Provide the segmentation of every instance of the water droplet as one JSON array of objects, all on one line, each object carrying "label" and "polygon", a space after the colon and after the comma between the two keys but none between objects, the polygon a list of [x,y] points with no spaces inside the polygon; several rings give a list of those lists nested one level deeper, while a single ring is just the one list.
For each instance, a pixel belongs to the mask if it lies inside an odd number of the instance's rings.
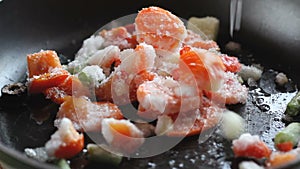
[{"label": "water droplet", "polygon": [[190,159],[190,163],[191,161],[194,165],[196,160],[194,159]]},{"label": "water droplet", "polygon": [[174,166],[175,162],[175,160],[170,160],[169,163],[170,166]]},{"label": "water droplet", "polygon": [[156,164],[152,162],[148,162],[148,168],[150,169],[154,169],[156,166]]},{"label": "water droplet", "polygon": [[178,166],[181,168],[185,167],[184,166],[183,162],[182,164],[181,162]]}]

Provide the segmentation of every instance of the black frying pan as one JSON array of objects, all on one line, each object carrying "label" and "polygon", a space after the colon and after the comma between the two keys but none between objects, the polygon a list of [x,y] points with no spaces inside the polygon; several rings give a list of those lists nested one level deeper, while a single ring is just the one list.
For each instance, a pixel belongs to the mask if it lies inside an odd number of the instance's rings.
[{"label": "black frying pan", "polygon": [[[125,15],[136,13],[140,8],[152,5],[157,5],[167,9],[178,16],[187,19],[192,16],[215,16],[221,20],[220,30],[218,42],[223,50],[225,44],[230,40],[240,42],[245,49],[249,49],[256,61],[266,67],[285,72],[296,83],[300,83],[299,71],[300,73],[300,28],[300,0],[244,0],[241,30],[235,33],[233,39],[229,35],[229,0],[211,0],[169,1],[105,1],[89,0],[83,1],[63,0],[4,0],[0,5],[0,87],[13,82],[24,81],[26,73],[26,54],[36,52],[42,49],[52,49],[65,56],[72,57],[80,47],[83,39],[87,38],[99,28],[110,21]],[[0,160],[16,168],[49,168],[54,167],[25,157],[22,153],[25,147],[38,147],[43,145],[55,130],[52,123],[57,108],[50,103],[40,98],[33,98],[21,97],[22,101],[9,97],[2,96],[0,110]],[[198,146],[197,137],[187,138],[173,149],[159,156],[145,159],[124,160],[119,168],[152,168],[155,164],[155,168],[170,168],[174,167],[181,168],[227,168],[231,165],[228,158],[232,157],[229,142],[215,134],[212,139]],[[31,118],[32,112],[41,110],[52,112],[50,119],[41,125],[36,124]],[[270,126],[272,116],[262,117],[258,115],[255,119],[263,119],[256,128],[251,129],[251,133],[262,134],[256,132],[263,127]],[[253,107],[251,100],[248,105],[233,107],[243,115],[247,115],[247,106]],[[274,76],[271,71],[264,76],[264,80],[267,85]],[[241,60],[248,60],[249,52],[239,55]],[[296,163],[286,168],[299,168],[300,164]],[[261,113],[260,108],[254,107],[253,112]],[[275,94],[277,90],[268,90]]]}]

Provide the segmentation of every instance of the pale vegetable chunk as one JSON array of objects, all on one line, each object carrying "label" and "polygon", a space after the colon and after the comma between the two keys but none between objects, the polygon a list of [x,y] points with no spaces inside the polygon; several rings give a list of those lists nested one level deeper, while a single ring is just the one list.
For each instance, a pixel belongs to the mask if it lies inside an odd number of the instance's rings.
[{"label": "pale vegetable chunk", "polygon": [[[192,17],[188,20],[187,29],[191,30],[199,34],[199,32],[202,37],[201,32],[206,36],[208,40],[216,40],[218,34],[220,21],[217,18],[209,16],[207,17],[200,18],[196,17]],[[206,38],[204,37],[203,37],[204,39]]]},{"label": "pale vegetable chunk", "polygon": [[244,132],[245,128],[245,120],[240,116],[234,112],[228,110],[224,112],[222,116],[223,118],[221,128],[222,126],[223,136],[226,138],[230,140],[236,139]]}]

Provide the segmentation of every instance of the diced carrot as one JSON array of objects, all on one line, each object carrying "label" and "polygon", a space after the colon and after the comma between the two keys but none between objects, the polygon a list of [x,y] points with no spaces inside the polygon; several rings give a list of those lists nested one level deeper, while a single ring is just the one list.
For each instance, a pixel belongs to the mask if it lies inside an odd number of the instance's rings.
[{"label": "diced carrot", "polygon": [[46,89],[57,86],[64,82],[65,80],[69,75],[69,74],[66,70],[60,69],[62,70],[56,70],[52,72],[48,73],[45,73],[41,75],[32,77],[29,81],[29,85],[28,83],[29,89],[29,93],[41,93],[45,91]]},{"label": "diced carrot", "polygon": [[282,165],[283,165],[296,159],[297,157],[296,153],[291,152],[283,153],[274,152],[274,154],[273,152],[269,160],[270,161],[268,161],[271,167],[276,167]]},{"label": "diced carrot", "polygon": [[276,144],[276,148],[281,151],[286,152],[287,152],[293,149],[293,143],[291,142],[283,142],[285,143]]},{"label": "diced carrot", "polygon": [[242,134],[239,139],[233,140],[233,150],[236,157],[245,157],[264,158],[269,158],[272,152],[269,148],[264,142],[260,140],[258,136],[253,136],[248,133],[244,133],[246,134]]},{"label": "diced carrot", "polygon": [[62,104],[65,100],[65,97],[69,97],[67,96],[72,97],[70,96],[63,91],[58,88],[60,87],[52,87],[47,89],[43,92],[47,99],[51,99],[54,103],[58,104]]},{"label": "diced carrot", "polygon": [[27,62],[28,66],[29,78],[32,78],[33,76],[37,76],[42,74],[49,73],[51,69],[57,68],[61,68],[61,64],[56,52],[49,50],[45,51],[43,51],[36,53],[28,55],[27,56]]},{"label": "diced carrot", "polygon": [[46,97],[51,99],[54,102],[58,104],[62,104],[64,101],[66,96],[78,96],[76,97],[83,96],[90,96],[90,93],[88,88],[82,84],[82,83],[77,77],[73,75],[69,75],[65,80],[65,81],[60,84],[57,85],[57,86],[49,88],[44,91],[44,93]]},{"label": "diced carrot", "polygon": [[84,138],[82,134],[81,134],[79,139],[76,140],[72,140],[60,146],[55,152],[55,157],[60,158],[70,158],[76,155],[83,149],[84,145]]},{"label": "diced carrot", "polygon": [[64,158],[70,158],[76,155],[83,149],[84,145],[84,135],[77,132],[74,127],[73,123],[67,118],[63,118],[60,123],[58,127],[58,130],[53,134],[51,136],[50,140],[46,142],[45,147],[45,149],[49,157]]}]

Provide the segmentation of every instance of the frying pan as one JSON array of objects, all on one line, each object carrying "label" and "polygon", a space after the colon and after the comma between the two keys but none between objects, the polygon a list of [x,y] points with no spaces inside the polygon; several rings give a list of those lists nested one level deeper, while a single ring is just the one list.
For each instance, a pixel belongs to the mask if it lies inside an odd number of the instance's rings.
[{"label": "frying pan", "polygon": [[[231,40],[241,43],[243,47],[250,50],[250,54],[237,56],[242,60],[246,60],[250,57],[267,68],[285,72],[298,85],[300,81],[298,74],[300,70],[300,29],[300,0],[244,0],[243,5],[241,30],[235,32],[232,38],[229,34],[229,14],[230,0],[222,0],[156,1],[152,0],[142,1],[107,1],[87,0],[83,1],[69,0],[25,0],[3,0],[0,4],[0,87],[13,82],[24,81],[26,76],[26,54],[36,52],[42,49],[52,49],[65,56],[72,58],[81,45],[83,40],[91,35],[100,27],[112,20],[136,12],[143,7],[154,5],[160,6],[183,18],[187,19],[192,16],[215,16],[221,20],[218,42],[223,50],[225,44]],[[28,158],[22,153],[25,147],[41,147],[55,130],[52,120],[58,108],[38,97],[28,100],[26,96],[16,99],[2,96],[0,102],[0,160],[14,168],[55,168],[54,166],[36,161]],[[119,168],[226,168],[230,168],[230,163],[226,162],[226,158],[232,156],[230,149],[230,143],[217,135],[204,143],[199,145],[196,137],[188,137],[173,149],[159,156],[145,159],[125,159]],[[262,117],[262,110],[252,105],[256,98],[252,97],[249,105],[243,106],[239,105],[233,108],[244,116],[249,115],[249,106],[252,113],[252,120],[262,119],[251,128],[248,128],[250,133],[262,135],[264,129],[273,127],[272,115],[266,115]],[[49,120],[40,125],[32,121],[32,112],[45,111],[51,112]],[[263,80],[267,85],[273,77],[274,71],[269,71]],[[300,168],[300,162],[296,162],[284,168]],[[272,94],[276,94],[277,90],[270,90]],[[283,108],[277,111],[284,112]],[[270,88],[266,87],[266,92]]]}]

